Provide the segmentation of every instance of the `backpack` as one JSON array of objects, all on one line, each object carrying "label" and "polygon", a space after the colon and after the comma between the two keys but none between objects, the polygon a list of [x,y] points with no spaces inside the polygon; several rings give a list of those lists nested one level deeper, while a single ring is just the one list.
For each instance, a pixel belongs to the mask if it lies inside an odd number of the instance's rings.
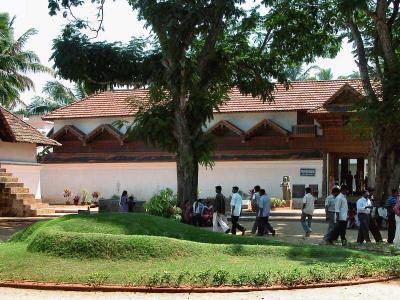
[{"label": "backpack", "polygon": [[396,204],[393,208],[395,215],[399,216],[400,218],[400,201],[399,199],[396,203]]}]

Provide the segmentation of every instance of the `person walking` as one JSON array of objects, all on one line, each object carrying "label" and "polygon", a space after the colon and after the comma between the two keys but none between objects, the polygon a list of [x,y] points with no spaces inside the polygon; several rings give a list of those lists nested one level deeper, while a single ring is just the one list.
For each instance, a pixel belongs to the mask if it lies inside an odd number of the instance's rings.
[{"label": "person walking", "polygon": [[252,206],[252,210],[256,213],[256,219],[253,225],[252,230],[252,234],[255,234],[257,230],[258,226],[258,221],[257,221],[259,209],[260,193],[260,186],[258,185],[254,187],[254,192],[251,201]]},{"label": "person walking", "polygon": [[127,212],[129,211],[128,204],[128,195],[127,191],[123,191],[123,192],[120,198],[119,204],[120,208],[120,212]]},{"label": "person walking", "polygon": [[357,240],[357,243],[362,244],[365,240],[365,242],[370,243],[369,231],[370,229],[370,217],[371,209],[373,208],[370,200],[369,199],[369,195],[368,191],[364,191],[362,197],[358,199],[356,204],[357,208],[357,215],[360,223]]},{"label": "person walking", "polygon": [[201,221],[201,217],[203,213],[204,206],[201,201],[200,199],[196,199],[192,207],[192,221],[194,226],[196,226],[200,227],[202,222]]},{"label": "person walking", "polygon": [[326,220],[328,223],[328,227],[326,232],[324,236],[324,240],[327,240],[329,233],[333,231],[335,227],[336,223],[335,202],[336,197],[339,195],[340,191],[340,187],[335,185],[332,189],[331,194],[326,198],[325,203]]},{"label": "person walking", "polygon": [[262,236],[263,235],[267,232],[271,232],[274,237],[276,232],[269,222],[269,217],[271,209],[272,204],[271,200],[266,193],[264,189],[260,189],[259,211],[257,218],[258,230],[258,235]]},{"label": "person walking", "polygon": [[396,223],[396,227],[395,236],[393,242],[393,244],[400,248],[400,200],[398,197],[396,204],[393,209],[394,211]]},{"label": "person walking", "polygon": [[215,186],[216,194],[213,206],[213,231],[215,232],[219,231],[220,227],[224,233],[228,234],[230,231],[229,226],[225,223],[224,218],[225,220],[225,197],[222,193],[222,187],[220,186]]},{"label": "person walking", "polygon": [[233,235],[236,235],[236,229],[239,229],[242,233],[242,235],[246,235],[245,234],[246,229],[239,223],[239,219],[241,214],[242,204],[242,197],[238,194],[239,188],[236,186],[232,188],[231,209],[232,228],[231,231]]},{"label": "person walking", "polygon": [[328,235],[326,242],[329,244],[333,244],[333,242],[337,240],[340,235],[342,246],[347,245],[346,234],[347,225],[348,209],[348,204],[346,196],[348,192],[348,187],[345,185],[343,185],[340,190],[340,192],[335,199],[335,203],[336,223],[335,229]]},{"label": "person walking", "polygon": [[305,237],[309,237],[312,231],[311,226],[313,213],[314,211],[314,206],[315,198],[311,193],[311,188],[307,187],[305,191],[306,193],[303,199],[303,203],[301,219],[301,223],[305,232]]},{"label": "person walking", "polygon": [[387,243],[392,244],[394,239],[397,226],[396,227],[396,222],[394,210],[394,206],[396,205],[398,196],[398,189],[392,189],[392,191],[391,196],[389,196],[384,206],[385,209],[386,207],[387,212],[388,232]]}]

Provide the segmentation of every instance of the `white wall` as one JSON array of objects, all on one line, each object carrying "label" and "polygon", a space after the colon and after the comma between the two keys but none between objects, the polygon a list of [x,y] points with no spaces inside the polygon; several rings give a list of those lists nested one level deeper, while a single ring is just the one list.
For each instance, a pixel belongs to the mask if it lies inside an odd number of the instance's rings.
[{"label": "white wall", "polygon": [[[297,124],[297,112],[262,112],[260,113],[226,113],[214,114],[214,119],[207,124],[206,128],[210,128],[221,120],[227,120],[244,131],[248,130],[263,120],[268,119],[273,121],[290,132],[292,130],[292,126]],[[111,124],[116,121],[122,119],[130,122],[133,121],[133,117],[127,117],[123,118],[85,118],[61,120],[54,120],[54,132],[56,132],[64,126],[67,125],[73,125],[86,134],[89,133],[102,124]]]},{"label": "white wall", "polygon": [[[111,124],[116,121],[121,120],[125,120],[129,122],[133,122],[133,117],[118,118],[114,118],[108,117],[110,118],[81,118],[75,119],[55,120],[54,123],[54,132],[56,132],[66,125],[73,125],[79,129],[86,134],[88,134],[98,127],[99,126],[105,124]],[[122,132],[125,133],[125,131],[123,128]]]},{"label": "white wall", "polygon": [[30,188],[30,193],[34,194],[36,199],[41,199],[41,171],[42,165],[35,163],[5,163],[0,161],[2,168],[6,168],[7,172],[9,172],[19,179],[19,183],[20,182],[24,183],[24,187]]},{"label": "white wall", "polygon": [[214,114],[214,119],[205,127],[209,128],[213,126],[221,120],[225,120],[230,122],[236,126],[244,131],[247,131],[260,122],[265,119],[268,119],[273,121],[282,127],[289,131],[292,131],[292,126],[297,124],[297,112],[261,112],[259,113],[224,113]]},{"label": "white wall", "polygon": [[[115,194],[119,194],[125,189],[134,194],[139,199],[147,200],[162,188],[169,187],[176,190],[176,170],[174,162],[154,163],[102,163],[68,164],[51,164],[43,165],[41,180],[42,198],[45,202],[56,203],[64,203],[62,193],[65,188],[69,189],[75,194],[80,194],[84,188],[90,192],[99,191],[102,197],[109,197]],[[204,198],[214,196],[214,189],[215,185],[222,185],[224,194],[229,195],[232,186],[236,185],[246,192],[255,185],[260,185],[268,191],[268,195],[282,197],[280,184],[283,176],[290,175],[293,184],[318,184],[321,192],[322,178],[322,160],[303,160],[301,161],[253,161],[217,162],[212,170],[202,168],[199,173],[199,185],[200,197]],[[316,177],[300,177],[300,168],[316,168]]]},{"label": "white wall", "polygon": [[37,159],[36,158],[36,144],[22,143],[12,143],[4,142],[0,141],[0,162],[2,161],[17,162],[21,162],[36,163]]}]

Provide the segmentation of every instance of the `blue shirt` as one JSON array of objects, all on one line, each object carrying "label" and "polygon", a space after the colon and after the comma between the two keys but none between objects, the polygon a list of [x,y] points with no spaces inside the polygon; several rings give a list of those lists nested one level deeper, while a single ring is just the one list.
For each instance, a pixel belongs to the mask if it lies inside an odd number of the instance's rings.
[{"label": "blue shirt", "polygon": [[[259,217],[268,217],[270,213],[271,207],[271,203],[272,205],[270,198],[266,195],[264,195],[260,197],[259,204]],[[261,210],[262,208],[262,215],[260,215]]]},{"label": "blue shirt", "polygon": [[396,205],[397,199],[396,197],[392,195],[392,196],[389,197],[386,202],[384,206],[384,207],[388,208],[389,207],[394,207]]}]

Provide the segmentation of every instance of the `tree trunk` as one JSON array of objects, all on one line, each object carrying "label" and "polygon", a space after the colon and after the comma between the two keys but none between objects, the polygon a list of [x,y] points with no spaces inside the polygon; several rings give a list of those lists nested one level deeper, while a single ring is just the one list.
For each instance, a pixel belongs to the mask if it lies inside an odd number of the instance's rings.
[{"label": "tree trunk", "polygon": [[391,126],[386,127],[375,128],[373,138],[373,146],[374,158],[376,162],[375,195],[375,197],[380,204],[384,203],[391,192],[392,188],[398,188],[400,183],[400,135],[396,129]]},{"label": "tree trunk", "polygon": [[193,202],[197,198],[198,186],[198,160],[193,147],[192,138],[187,118],[184,111],[177,109],[175,112],[175,133],[178,145],[176,158],[177,174],[177,184],[178,206],[182,206],[187,201]]}]

